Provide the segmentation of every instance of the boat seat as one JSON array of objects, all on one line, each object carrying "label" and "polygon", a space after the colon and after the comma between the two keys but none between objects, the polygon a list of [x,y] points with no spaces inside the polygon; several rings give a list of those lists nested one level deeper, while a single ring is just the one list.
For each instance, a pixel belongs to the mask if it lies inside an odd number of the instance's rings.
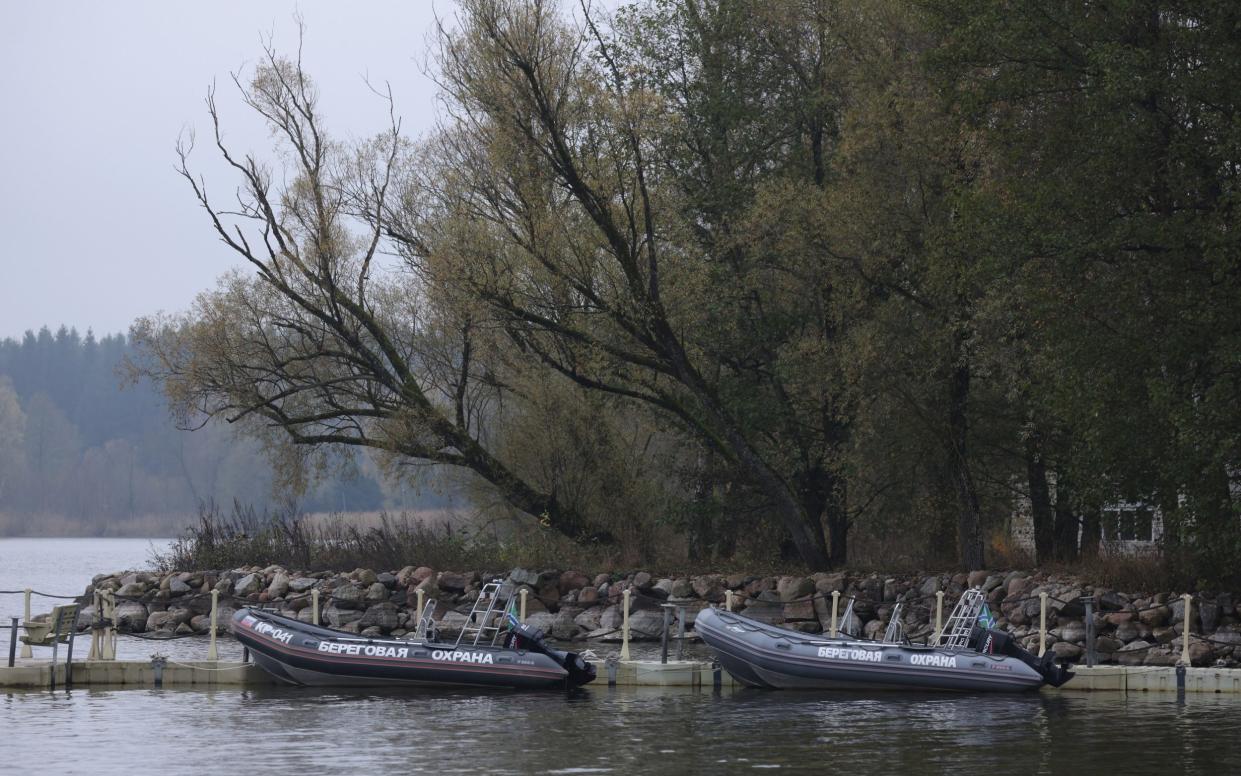
[{"label": "boat seat", "polygon": [[79,605],[75,603],[55,606],[49,614],[37,616],[22,624],[25,633],[19,637],[20,641],[31,646],[51,646],[57,642],[64,643],[68,642],[70,635],[76,628]]}]

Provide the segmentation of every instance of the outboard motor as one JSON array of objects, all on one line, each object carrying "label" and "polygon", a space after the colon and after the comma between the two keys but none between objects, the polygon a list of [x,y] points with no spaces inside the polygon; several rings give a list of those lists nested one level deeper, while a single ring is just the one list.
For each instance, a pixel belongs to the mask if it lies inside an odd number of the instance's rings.
[{"label": "outboard motor", "polygon": [[527,650],[546,655],[564,668],[568,673],[568,681],[571,686],[580,686],[596,679],[596,670],[594,666],[581,657],[578,653],[554,649],[546,644],[544,631],[523,623],[511,625],[504,642],[505,647]]},{"label": "outboard motor", "polygon": [[989,629],[976,625],[971,632],[969,646],[977,651],[986,654],[1000,654],[1013,657],[1028,665],[1041,675],[1046,683],[1054,687],[1059,687],[1069,680],[1074,674],[1055,662],[1055,653],[1047,652],[1041,659],[1019,645],[1009,633],[996,629]]}]

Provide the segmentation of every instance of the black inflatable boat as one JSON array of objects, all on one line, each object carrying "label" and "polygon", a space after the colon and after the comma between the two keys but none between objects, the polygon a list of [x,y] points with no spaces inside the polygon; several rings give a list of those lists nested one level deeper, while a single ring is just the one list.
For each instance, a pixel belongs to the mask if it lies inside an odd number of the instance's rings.
[{"label": "black inflatable boat", "polygon": [[595,667],[576,653],[554,649],[545,643],[543,632],[517,622],[502,603],[498,582],[486,586],[464,629],[455,641],[437,641],[434,627],[426,615],[435,608],[430,601],[413,639],[369,638],[308,624],[263,610],[243,608],[235,613],[230,624],[235,637],[249,649],[254,662],[279,680],[295,685],[341,686],[449,685],[525,689],[566,689],[588,683],[596,677]]},{"label": "black inflatable boat", "polygon": [[[714,652],[723,667],[745,685],[774,689],[903,689],[975,692],[1016,692],[1036,689],[1045,684],[1060,686],[1073,675],[1055,663],[1053,652],[1040,659],[1015,643],[1009,634],[978,623],[984,609],[981,591],[973,590],[965,592],[937,641],[930,645],[913,644],[904,639],[899,624],[891,625],[882,642],[848,637],[824,638],[766,624],[739,614],[709,608],[698,613],[694,630]],[[894,613],[893,623],[900,623]]]}]

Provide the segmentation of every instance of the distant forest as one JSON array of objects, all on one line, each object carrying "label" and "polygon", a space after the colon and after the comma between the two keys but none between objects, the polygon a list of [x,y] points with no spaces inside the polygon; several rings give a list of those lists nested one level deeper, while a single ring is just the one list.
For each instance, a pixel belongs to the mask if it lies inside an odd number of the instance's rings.
[{"label": "distant forest", "polygon": [[274,503],[308,512],[393,510],[443,508],[449,504],[448,497],[387,482],[369,462],[360,460],[356,477],[327,477],[294,503],[274,496],[272,466],[256,441],[233,434],[226,424],[214,421],[195,433],[177,429],[161,393],[146,380],[127,385],[119,367],[133,348],[125,334],[97,337],[63,326],[56,330],[27,331],[20,341],[9,338],[0,341],[0,535],[63,534],[110,535],[175,531],[190,520],[201,503],[228,505],[236,501],[261,510]]}]

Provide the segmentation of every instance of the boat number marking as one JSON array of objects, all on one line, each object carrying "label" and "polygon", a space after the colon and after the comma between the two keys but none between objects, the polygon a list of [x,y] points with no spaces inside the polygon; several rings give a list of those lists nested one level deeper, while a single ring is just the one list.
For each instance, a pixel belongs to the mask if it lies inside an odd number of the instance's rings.
[{"label": "boat number marking", "polygon": [[818,647],[818,657],[853,660],[864,662],[880,662],[882,659],[882,651],[872,651],[861,649],[855,649],[836,647]]},{"label": "boat number marking", "polygon": [[409,649],[404,647],[399,648],[390,646],[363,644],[349,644],[330,642],[320,642],[317,651],[337,654],[360,655],[378,657],[406,658],[409,654]]},{"label": "boat number marking", "polygon": [[434,660],[443,661],[464,662],[482,664],[493,664],[493,655],[489,653],[484,653],[469,651],[432,650],[431,656]]},{"label": "boat number marking", "polygon": [[256,633],[263,634],[274,640],[287,644],[290,642],[294,634],[284,629],[276,627],[266,622],[259,622],[253,629]]},{"label": "boat number marking", "polygon": [[957,660],[955,656],[949,656],[934,654],[914,654],[909,657],[911,665],[957,668]]}]

